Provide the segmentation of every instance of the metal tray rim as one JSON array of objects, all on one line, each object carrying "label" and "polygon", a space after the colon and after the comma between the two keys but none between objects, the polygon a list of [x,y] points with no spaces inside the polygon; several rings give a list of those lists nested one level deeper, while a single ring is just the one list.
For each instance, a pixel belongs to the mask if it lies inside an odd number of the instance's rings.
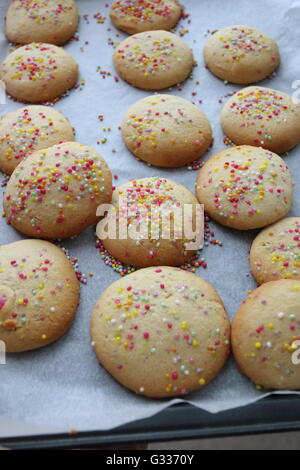
[{"label": "metal tray rim", "polygon": [[153,417],[133,422],[123,426],[107,431],[99,431],[81,432],[74,434],[35,435],[26,437],[12,437],[1,439],[1,445],[15,450],[38,449],[59,449],[92,447],[145,442],[180,440],[202,438],[225,437],[249,434],[269,433],[300,430],[300,398],[294,395],[278,396],[274,395],[256,402],[250,405],[214,414],[201,410],[189,404],[179,404],[168,408]]}]

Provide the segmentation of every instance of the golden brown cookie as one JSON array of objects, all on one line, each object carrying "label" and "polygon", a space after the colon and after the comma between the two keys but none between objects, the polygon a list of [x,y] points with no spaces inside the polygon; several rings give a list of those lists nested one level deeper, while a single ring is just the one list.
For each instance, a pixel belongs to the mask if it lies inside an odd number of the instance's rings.
[{"label": "golden brown cookie", "polygon": [[213,287],[203,279],[189,272],[168,267],[142,269],[115,282],[106,289],[97,302],[92,315],[91,330],[92,343],[99,361],[112,376],[123,385],[138,394],[154,397],[169,397],[182,395],[205,386],[220,372],[228,357],[230,345],[230,324],[222,301]]},{"label": "golden brown cookie", "polygon": [[49,106],[32,105],[16,110],[0,116],[0,170],[9,175],[10,175],[19,163],[27,156],[34,151],[47,148],[53,145],[68,141],[74,140],[74,130],[69,121],[60,112]]},{"label": "golden brown cookie", "polygon": [[206,116],[197,106],[186,100],[176,96],[158,94],[141,99],[132,105],[123,119],[122,132],[125,142],[130,151],[140,159],[157,166],[166,167],[178,167],[190,163],[203,155],[212,143],[212,129]]},{"label": "golden brown cookie", "polygon": [[266,78],[277,68],[280,62],[280,56],[278,48],[275,41],[259,30],[255,28],[243,25],[229,26],[214,33],[207,41],[204,48],[204,59],[209,70],[215,75],[223,80],[238,84],[248,84],[257,82]]},{"label": "golden brown cookie", "polygon": [[251,145],[265,148],[277,153],[282,153],[290,150],[300,142],[300,104],[295,104],[291,96],[279,91],[256,86],[245,88],[235,93],[226,103],[223,108],[221,115],[221,122],[224,133],[237,145]]},{"label": "golden brown cookie", "polygon": [[241,305],[234,319],[232,327],[232,344],[234,355],[242,373],[248,376],[254,383],[267,389],[282,390],[295,390],[300,389],[300,369],[298,360],[300,345],[300,285],[299,281],[285,279],[266,283],[253,291]]},{"label": "golden brown cookie", "polygon": [[78,76],[78,66],[70,54],[62,48],[52,45],[44,43],[31,43],[17,49],[7,56],[0,66],[0,78],[5,83],[7,93],[17,100],[26,102],[37,103],[51,101],[59,97],[76,84]]},{"label": "golden brown cookie", "polygon": [[170,30],[177,24],[182,14],[183,9],[178,0],[115,0],[111,6],[110,17],[114,25],[121,30],[126,32],[129,34],[133,34],[151,30]]},{"label": "golden brown cookie", "polygon": [[6,352],[18,352],[36,349],[54,342],[64,334],[70,328],[76,312],[79,299],[79,284],[75,273],[70,262],[62,250],[49,242],[38,240],[22,240],[0,247],[0,340],[5,342]]},{"label": "golden brown cookie", "polygon": [[291,173],[282,158],[267,150],[260,148],[245,145],[224,150],[209,158],[199,172],[197,180],[196,191],[199,202],[204,205],[205,212],[215,220],[222,224],[236,229],[245,230],[263,227],[275,222],[285,216],[290,209],[293,195]]},{"label": "golden brown cookie", "polygon": [[[196,219],[196,207],[199,206],[196,199],[192,193],[182,185],[168,179],[155,177],[131,181],[116,188],[113,193],[112,202],[114,210],[110,211],[101,222],[103,236],[97,232],[108,252],[114,257],[125,263],[139,268],[143,267],[164,265],[175,266],[180,266],[190,259],[200,246],[193,242],[203,228],[203,221],[202,217]],[[193,233],[187,232],[184,222],[184,215],[187,214],[187,221]],[[185,204],[191,208],[191,215],[188,214]]]},{"label": "golden brown cookie", "polygon": [[68,142],[42,150],[36,151],[19,164],[12,174],[5,191],[3,205],[8,222],[21,232],[29,236],[48,239],[59,239],[73,236],[78,234],[98,221],[96,213],[99,204],[110,202],[112,191],[112,175],[104,159],[93,148],[74,142]]},{"label": "golden brown cookie", "polygon": [[41,42],[58,45],[62,45],[73,36],[76,31],[78,24],[78,10],[75,0],[12,0],[11,4],[6,14],[5,33],[9,41],[21,44],[28,44],[34,42]]},{"label": "golden brown cookie", "polygon": [[283,219],[260,232],[253,242],[250,253],[250,259],[251,271],[257,282],[261,284],[265,282],[281,279],[295,279],[300,280],[300,218],[296,217],[289,217]]},{"label": "golden brown cookie", "polygon": [[147,90],[160,90],[184,81],[191,73],[193,65],[193,52],[185,42],[173,33],[159,30],[155,31],[145,32],[133,35],[122,41],[117,48],[114,55],[114,61],[115,67],[119,75],[127,82],[135,87]]}]

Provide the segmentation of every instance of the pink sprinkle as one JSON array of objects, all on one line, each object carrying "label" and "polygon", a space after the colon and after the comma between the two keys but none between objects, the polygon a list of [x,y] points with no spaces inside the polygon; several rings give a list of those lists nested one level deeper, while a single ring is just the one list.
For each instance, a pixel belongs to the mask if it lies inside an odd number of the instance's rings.
[{"label": "pink sprinkle", "polygon": [[265,328],[262,324],[261,326],[259,326],[256,330],[257,333],[261,333]]},{"label": "pink sprinkle", "polygon": [[149,339],[149,333],[148,332],[144,332],[143,337],[144,335],[144,339]]}]

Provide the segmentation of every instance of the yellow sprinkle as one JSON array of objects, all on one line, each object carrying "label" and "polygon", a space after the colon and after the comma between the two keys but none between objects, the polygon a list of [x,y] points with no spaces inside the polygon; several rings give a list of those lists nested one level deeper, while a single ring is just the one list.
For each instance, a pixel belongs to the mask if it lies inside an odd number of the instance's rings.
[{"label": "yellow sprinkle", "polygon": [[182,321],[181,326],[182,330],[186,330],[187,328],[187,322],[186,321]]},{"label": "yellow sprinkle", "polygon": [[293,291],[299,291],[300,288],[299,285],[294,285],[292,288]]}]

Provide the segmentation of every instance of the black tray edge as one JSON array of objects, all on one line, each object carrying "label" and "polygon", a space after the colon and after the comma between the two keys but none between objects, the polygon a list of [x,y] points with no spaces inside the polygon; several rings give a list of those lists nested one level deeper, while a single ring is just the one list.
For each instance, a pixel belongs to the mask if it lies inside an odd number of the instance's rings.
[{"label": "black tray edge", "polygon": [[285,396],[272,396],[247,406],[215,414],[209,413],[187,404],[182,404],[173,406],[152,417],[134,422],[109,431],[103,431],[81,432],[77,434],[65,434],[43,435],[1,439],[1,445],[15,450],[81,448],[135,443],[192,439],[235,436],[249,434],[269,433],[300,430],[300,400],[298,396],[289,395]]}]

